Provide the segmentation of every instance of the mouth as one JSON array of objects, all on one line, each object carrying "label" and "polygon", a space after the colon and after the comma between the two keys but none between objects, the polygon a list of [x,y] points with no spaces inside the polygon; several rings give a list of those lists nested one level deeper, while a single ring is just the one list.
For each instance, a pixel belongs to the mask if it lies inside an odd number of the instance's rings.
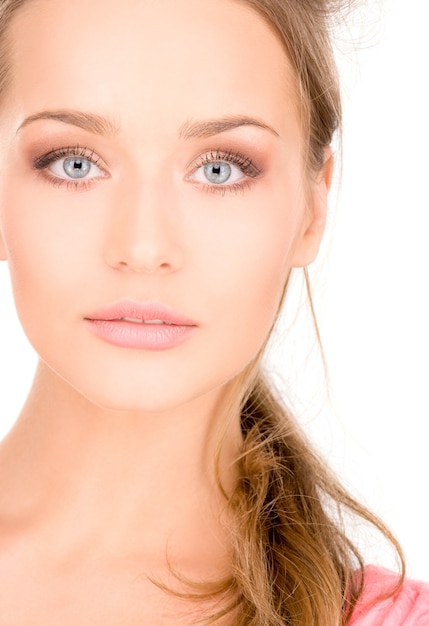
[{"label": "mouth", "polygon": [[93,334],[106,342],[120,347],[147,350],[166,350],[174,348],[190,339],[198,329],[198,325],[193,321],[165,305],[158,303],[140,303],[129,300],[125,300],[114,303],[96,311],[84,318]]}]

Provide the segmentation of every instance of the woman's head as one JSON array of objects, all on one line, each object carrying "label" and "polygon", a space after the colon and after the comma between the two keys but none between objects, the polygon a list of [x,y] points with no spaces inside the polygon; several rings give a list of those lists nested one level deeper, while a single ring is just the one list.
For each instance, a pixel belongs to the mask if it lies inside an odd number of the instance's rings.
[{"label": "woman's head", "polygon": [[[139,407],[143,395],[154,409],[160,397],[166,400],[165,379],[175,382],[169,386],[172,404],[188,399],[177,390],[191,388],[199,395],[232,379],[257,354],[272,325],[290,269],[313,261],[323,230],[329,167],[307,176],[306,104],[301,106],[301,83],[279,37],[249,2],[222,0],[215,5],[197,0],[128,1],[121,3],[101,1],[30,0],[21,4],[5,32],[10,72],[2,98],[0,125],[4,141],[1,154],[0,227],[3,257],[8,259],[20,317],[27,334],[44,361],[87,395],[91,386],[100,405]],[[148,351],[115,350],[113,362],[109,358],[113,347],[89,332],[87,322],[101,308],[123,299],[162,304],[193,321],[199,332],[173,350]],[[142,394],[141,380],[147,380],[148,393]],[[108,402],[105,391],[116,394]]]}]

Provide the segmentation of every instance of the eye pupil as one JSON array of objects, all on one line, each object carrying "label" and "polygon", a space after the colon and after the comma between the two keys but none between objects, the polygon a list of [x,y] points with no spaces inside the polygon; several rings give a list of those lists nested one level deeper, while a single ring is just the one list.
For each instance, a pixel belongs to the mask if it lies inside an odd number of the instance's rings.
[{"label": "eye pupil", "polygon": [[230,178],[231,174],[231,167],[228,163],[224,162],[216,162],[214,163],[209,163],[204,166],[204,173],[207,179],[210,183],[219,184],[223,184]]},{"label": "eye pupil", "polygon": [[88,159],[75,157],[69,157],[64,160],[63,168],[65,172],[69,177],[77,179],[85,177],[89,172],[91,168],[91,163]]}]

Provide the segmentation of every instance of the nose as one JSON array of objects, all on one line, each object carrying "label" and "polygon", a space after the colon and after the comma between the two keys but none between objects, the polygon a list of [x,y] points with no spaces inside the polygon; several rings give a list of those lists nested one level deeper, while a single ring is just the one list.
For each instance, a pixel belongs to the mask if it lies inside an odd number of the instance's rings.
[{"label": "nose", "polygon": [[106,263],[113,268],[124,271],[131,271],[150,274],[175,272],[182,267],[184,259],[179,213],[172,193],[165,189],[151,189],[143,184],[140,188],[133,184],[133,188],[117,189],[116,197],[112,197],[109,209],[108,224],[106,229],[104,254]]}]

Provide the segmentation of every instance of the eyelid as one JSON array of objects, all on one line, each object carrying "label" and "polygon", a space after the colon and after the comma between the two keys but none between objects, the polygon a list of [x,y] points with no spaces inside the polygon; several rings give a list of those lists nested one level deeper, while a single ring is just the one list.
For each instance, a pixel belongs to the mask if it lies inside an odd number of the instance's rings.
[{"label": "eyelid", "polygon": [[34,158],[33,164],[36,169],[43,169],[56,160],[60,160],[61,158],[74,157],[86,158],[87,159],[102,169],[107,169],[107,167],[102,160],[95,152],[95,151],[86,147],[82,147],[78,144],[73,146],[63,146],[58,148],[54,148],[48,152],[39,157]]},{"label": "eyelid", "polygon": [[191,162],[190,166],[192,170],[191,174],[195,172],[198,168],[213,162],[225,162],[237,166],[247,178],[255,178],[262,173],[262,169],[258,168],[250,158],[238,151],[217,149],[201,153],[196,159]]},{"label": "eyelid", "polygon": [[[104,161],[96,154],[94,150],[78,145],[72,146],[63,146],[58,148],[54,148],[48,152],[40,156],[33,159],[33,168],[36,170],[57,187],[64,185],[70,186],[76,189],[85,188],[103,178],[109,177],[108,168]],[[88,178],[76,179],[61,177],[49,171],[49,167],[56,162],[71,157],[76,157],[88,160],[96,166],[103,174],[103,176],[96,176]]]},{"label": "eyelid", "polygon": [[[203,191],[210,194],[219,194],[224,197],[226,193],[242,193],[253,185],[256,180],[263,172],[262,168],[257,167],[251,159],[239,151],[217,149],[203,152],[189,164],[191,171],[184,179],[190,182]],[[223,162],[234,166],[241,171],[242,177],[238,180],[218,184],[196,180],[193,176],[197,173],[200,168],[204,168],[205,165],[218,162]]]},{"label": "eyelid", "polygon": [[[224,195],[226,191],[242,191],[252,183],[252,179],[255,179],[263,173],[262,169],[255,165],[252,159],[240,152],[229,149],[216,149],[203,152],[186,166],[192,170],[184,179],[191,182],[212,192],[220,192]],[[83,189],[105,177],[109,177],[108,168],[104,161],[91,149],[78,145],[55,148],[44,154],[33,159],[33,168],[38,171],[55,186],[66,185],[75,189]],[[87,159],[94,164],[103,172],[103,176],[96,176],[88,178],[76,179],[58,176],[48,170],[49,166],[56,162],[69,157],[77,157]],[[233,165],[239,169],[243,175],[242,179],[230,183],[216,184],[208,182],[204,183],[192,179],[192,175],[199,169],[210,163],[223,162]]]}]

